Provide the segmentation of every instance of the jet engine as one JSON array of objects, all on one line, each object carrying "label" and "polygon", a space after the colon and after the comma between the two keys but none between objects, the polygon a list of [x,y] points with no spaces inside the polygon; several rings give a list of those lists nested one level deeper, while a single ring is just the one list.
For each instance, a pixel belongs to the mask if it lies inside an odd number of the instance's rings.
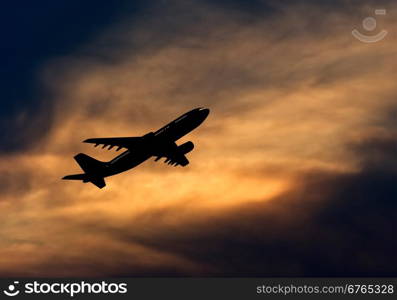
[{"label": "jet engine", "polygon": [[194,146],[193,142],[189,141],[185,143],[179,146],[178,145],[178,150],[183,154],[189,153],[189,152],[193,150]]}]

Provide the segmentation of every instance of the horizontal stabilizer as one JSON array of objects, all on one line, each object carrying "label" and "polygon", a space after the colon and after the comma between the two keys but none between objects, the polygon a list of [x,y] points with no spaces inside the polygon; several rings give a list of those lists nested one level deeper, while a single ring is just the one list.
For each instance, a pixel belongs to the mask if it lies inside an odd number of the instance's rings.
[{"label": "horizontal stabilizer", "polygon": [[62,179],[67,180],[80,180],[84,182],[84,183],[88,182],[92,183],[100,189],[106,186],[102,171],[106,168],[107,164],[104,162],[99,161],[85,154],[81,153],[74,157],[77,162],[85,173],[83,174],[76,174],[64,176]]},{"label": "horizontal stabilizer", "polygon": [[104,178],[102,177],[98,178],[99,177],[95,178],[91,178],[90,181],[92,183],[98,187],[98,188],[102,188],[106,186],[106,184]]},{"label": "horizontal stabilizer", "polygon": [[73,175],[68,175],[63,177],[62,179],[67,180],[80,180],[84,182],[84,183],[89,182],[93,183],[93,184],[99,188],[102,188],[106,186],[106,185],[105,181],[103,177],[90,177],[86,174],[75,174]]},{"label": "horizontal stabilizer", "polygon": [[75,174],[73,175],[68,175],[63,177],[62,179],[67,180],[83,180],[87,177],[86,176],[85,174]]}]

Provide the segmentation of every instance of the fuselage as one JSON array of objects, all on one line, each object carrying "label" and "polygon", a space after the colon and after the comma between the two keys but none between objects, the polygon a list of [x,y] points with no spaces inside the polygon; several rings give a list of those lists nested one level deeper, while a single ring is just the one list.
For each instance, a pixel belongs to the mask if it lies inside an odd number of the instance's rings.
[{"label": "fuselage", "polygon": [[151,132],[142,137],[142,142],[132,149],[129,149],[116,157],[110,161],[106,163],[101,175],[104,177],[111,176],[125,171],[135,167],[150,158],[154,154],[147,151],[148,148],[152,148],[167,147],[167,145],[174,145],[175,141],[176,141],[196,128],[205,120],[209,113],[209,109],[201,108],[197,108],[186,113],[158,130],[154,132]]}]

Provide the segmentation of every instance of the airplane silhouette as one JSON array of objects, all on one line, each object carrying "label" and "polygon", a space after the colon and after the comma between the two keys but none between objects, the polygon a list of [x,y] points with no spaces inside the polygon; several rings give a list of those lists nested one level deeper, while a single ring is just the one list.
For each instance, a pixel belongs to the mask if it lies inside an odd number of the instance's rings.
[{"label": "airplane silhouette", "polygon": [[83,142],[95,144],[95,147],[99,145],[103,145],[102,149],[109,146],[109,150],[116,146],[118,151],[122,148],[126,148],[127,150],[108,162],[99,161],[83,153],[77,154],[74,158],[85,173],[81,174],[67,175],[61,179],[67,180],[80,180],[85,183],[90,182],[100,188],[106,187],[104,178],[110,176],[126,171],[137,166],[153,156],[158,157],[154,160],[157,161],[163,157],[167,158],[164,162],[175,166],[180,165],[184,167],[190,163],[185,155],[194,149],[194,144],[190,141],[178,146],[175,142],[182,137],[200,125],[207,117],[209,113],[209,109],[201,108],[196,108],[184,114],[178,118],[155,132],[150,132],[140,137],[93,138],[84,140]]}]

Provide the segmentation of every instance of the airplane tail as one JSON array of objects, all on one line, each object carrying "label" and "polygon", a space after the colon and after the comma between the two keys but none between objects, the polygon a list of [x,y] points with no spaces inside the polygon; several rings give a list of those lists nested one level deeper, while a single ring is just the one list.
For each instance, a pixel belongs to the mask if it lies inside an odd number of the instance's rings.
[{"label": "airplane tail", "polygon": [[100,175],[105,165],[105,163],[97,160],[85,154],[81,153],[75,156],[74,158],[85,173],[83,174],[76,174],[64,176],[62,179],[67,180],[81,180],[85,183],[90,182],[97,186],[98,188],[102,188],[106,186],[104,179],[104,177]]}]

